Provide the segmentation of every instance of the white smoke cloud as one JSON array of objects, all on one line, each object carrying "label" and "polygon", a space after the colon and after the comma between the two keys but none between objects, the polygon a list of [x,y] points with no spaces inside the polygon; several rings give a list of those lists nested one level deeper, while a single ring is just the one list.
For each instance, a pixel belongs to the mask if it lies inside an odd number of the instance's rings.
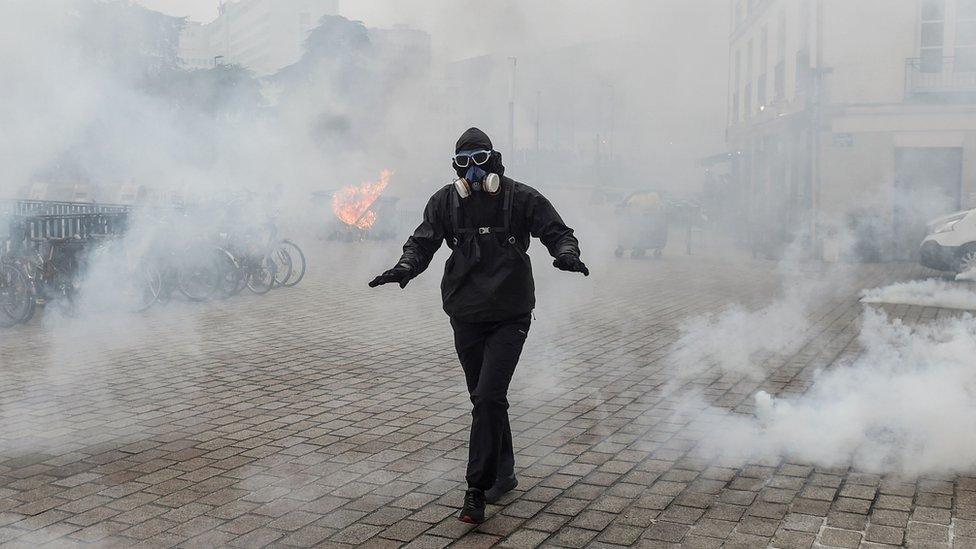
[{"label": "white smoke cloud", "polygon": [[700,376],[713,368],[720,374],[743,375],[754,380],[763,379],[768,372],[758,360],[764,355],[788,353],[804,343],[811,325],[810,313],[816,305],[843,295],[848,288],[852,270],[843,266],[834,266],[809,268],[797,260],[795,249],[791,249],[779,266],[779,273],[784,281],[782,293],[766,305],[756,308],[735,304],[720,312],[691,318],[680,326],[681,335],[669,357],[675,369],[672,387]]},{"label": "white smoke cloud", "polygon": [[976,282],[976,268],[956,274],[955,280],[960,281],[967,281]]},{"label": "white smoke cloud", "polygon": [[867,290],[863,293],[862,302],[870,304],[900,304],[968,310],[976,310],[976,292],[970,284],[960,284],[945,280],[932,278],[892,284],[884,287]]},{"label": "white smoke cloud", "polygon": [[976,464],[976,434],[966,427],[976,420],[976,370],[972,369],[976,351],[976,319],[969,315],[911,327],[872,309],[866,309],[859,341],[865,352],[850,364],[838,364],[817,376],[806,394],[793,398],[775,398],[762,391],[755,395],[755,417],[711,411],[702,450],[707,453],[724,453],[758,459],[784,458],[826,466],[852,466],[866,471],[910,474],[936,474],[971,470]]}]

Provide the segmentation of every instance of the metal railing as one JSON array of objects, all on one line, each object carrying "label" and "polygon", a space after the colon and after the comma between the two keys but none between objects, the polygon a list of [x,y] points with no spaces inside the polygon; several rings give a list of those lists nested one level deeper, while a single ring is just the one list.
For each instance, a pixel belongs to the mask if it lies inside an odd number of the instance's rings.
[{"label": "metal railing", "polygon": [[0,201],[0,215],[17,215],[21,216],[44,215],[87,214],[98,213],[121,213],[131,211],[132,207],[127,205],[107,204],[38,200],[4,200]]},{"label": "metal railing", "polygon": [[962,64],[954,57],[945,57],[940,59],[914,58],[906,59],[906,73],[905,77],[906,95],[934,93],[976,93],[976,67],[968,63]]},{"label": "metal railing", "polygon": [[127,229],[132,208],[124,205],[85,203],[33,200],[2,200],[0,204],[0,239],[6,243],[5,247],[9,247],[9,240],[41,242],[39,241],[84,240],[96,238],[122,236]]},{"label": "metal railing", "polygon": [[82,240],[97,238],[123,236],[128,225],[128,213],[124,212],[105,213],[59,214],[34,216],[23,218],[26,225],[26,236],[33,241]]}]

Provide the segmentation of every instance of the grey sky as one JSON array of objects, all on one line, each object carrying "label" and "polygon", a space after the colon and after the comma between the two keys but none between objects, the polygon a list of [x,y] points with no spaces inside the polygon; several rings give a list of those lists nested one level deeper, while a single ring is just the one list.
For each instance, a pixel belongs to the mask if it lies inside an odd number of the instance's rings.
[{"label": "grey sky", "polygon": [[[340,14],[373,27],[387,27],[400,23],[431,32],[435,56],[459,58],[493,51],[499,53],[527,48],[552,48],[582,42],[606,39],[637,38],[673,33],[688,46],[699,46],[704,31],[710,39],[718,19],[718,26],[724,34],[727,17],[725,3],[715,0],[497,0],[488,3],[478,0],[340,0]],[[135,0],[145,6],[169,14],[206,22],[216,17],[218,0]]]},{"label": "grey sky", "polygon": [[[342,14],[350,18],[363,20],[372,25],[387,26],[401,21],[397,20],[398,15],[414,13],[428,11],[423,8],[422,4],[426,4],[432,9],[436,3],[431,1],[420,3],[415,1],[397,2],[390,0],[340,0],[340,9]],[[216,18],[218,0],[137,0],[137,2],[149,8],[174,16],[185,16],[196,21],[206,22]],[[409,5],[410,9],[399,6],[401,4]]]}]

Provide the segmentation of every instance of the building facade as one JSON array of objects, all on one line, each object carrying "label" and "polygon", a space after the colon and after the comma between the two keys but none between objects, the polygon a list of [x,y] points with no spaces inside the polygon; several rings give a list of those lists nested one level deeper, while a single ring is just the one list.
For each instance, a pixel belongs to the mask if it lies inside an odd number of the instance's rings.
[{"label": "building facade", "polygon": [[303,51],[302,46],[310,30],[316,27],[321,17],[338,13],[338,0],[238,0],[221,4],[218,18],[209,24],[187,23],[181,36],[180,45],[180,57],[185,67],[190,69],[211,68],[217,64],[239,64],[249,69],[259,76],[267,76],[299,59]]},{"label": "building facade", "polygon": [[976,207],[976,0],[732,0],[727,134],[729,179],[739,217],[737,229],[757,251],[775,255],[792,242],[802,245],[811,255],[831,260],[848,256],[861,259],[910,259],[916,254],[928,220],[951,211]]}]

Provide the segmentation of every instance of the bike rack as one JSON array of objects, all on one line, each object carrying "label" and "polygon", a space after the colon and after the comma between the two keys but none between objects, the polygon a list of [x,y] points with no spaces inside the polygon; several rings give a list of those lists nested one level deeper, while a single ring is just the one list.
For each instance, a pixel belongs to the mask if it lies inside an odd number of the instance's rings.
[{"label": "bike rack", "polygon": [[131,211],[133,207],[127,205],[73,202],[23,199],[24,200],[0,200],[0,215],[16,215],[23,216],[110,213],[123,213]]},{"label": "bike rack", "polygon": [[33,241],[68,240],[68,239],[83,240],[94,238],[123,236],[128,225],[128,212],[120,213],[93,213],[49,215],[37,215],[25,218],[28,238]]},{"label": "bike rack", "polygon": [[122,236],[127,228],[129,215],[134,208],[126,205],[70,202],[39,200],[0,200],[0,224],[9,229],[0,239],[8,241],[1,245],[5,248],[9,248],[11,238],[24,238],[34,242],[68,240],[86,240],[92,238]]}]

